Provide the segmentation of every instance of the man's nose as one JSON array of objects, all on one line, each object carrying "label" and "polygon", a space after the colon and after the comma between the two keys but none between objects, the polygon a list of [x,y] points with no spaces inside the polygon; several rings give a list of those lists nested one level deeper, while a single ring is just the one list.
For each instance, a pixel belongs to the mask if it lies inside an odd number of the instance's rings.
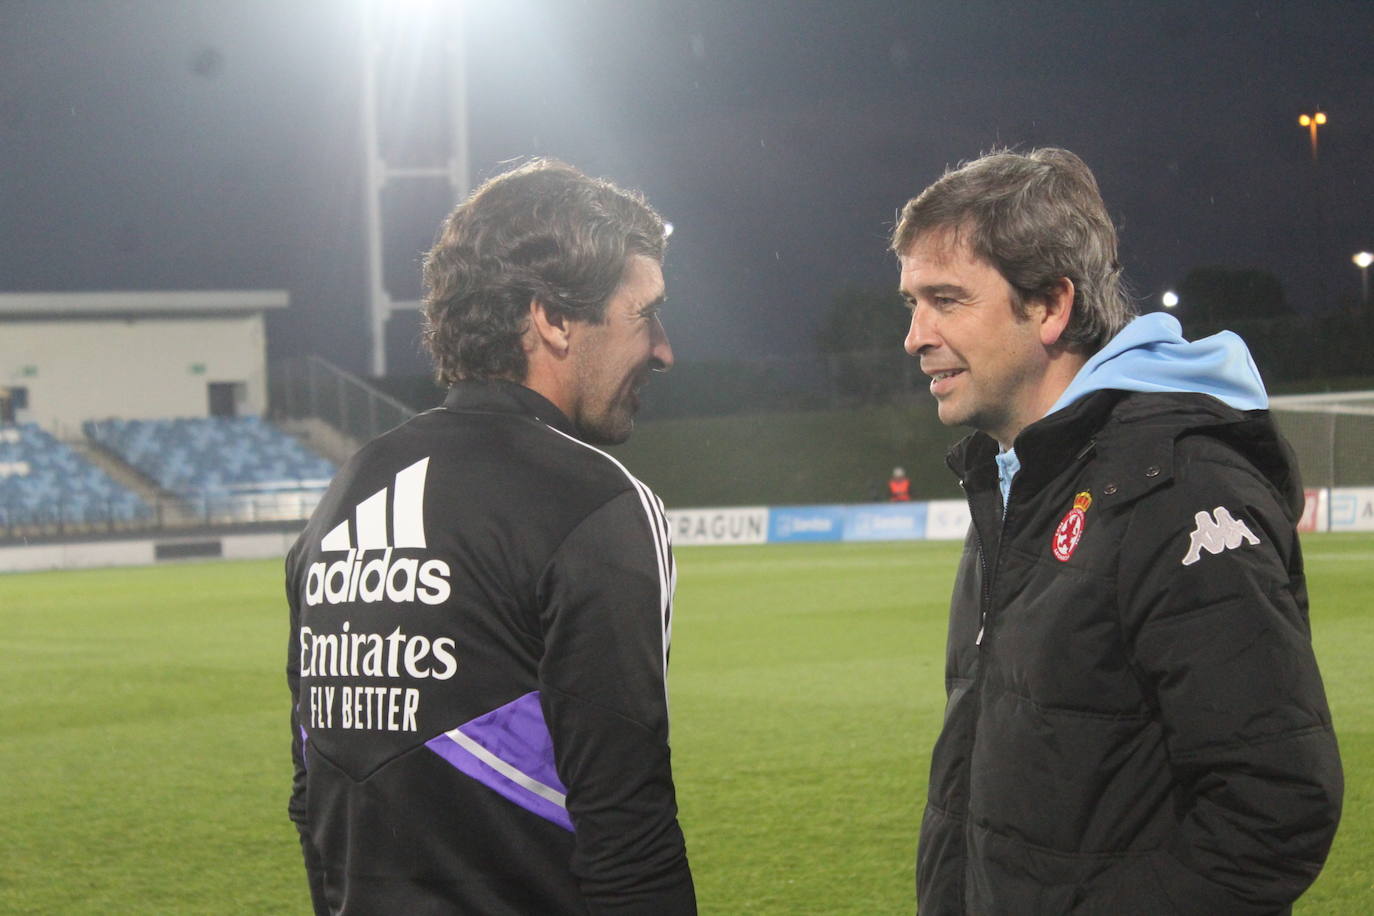
[{"label": "man's nose", "polygon": [[672,348],[665,329],[660,319],[655,316],[652,329],[651,358],[651,367],[652,371],[667,372],[674,364],[674,357]]},{"label": "man's nose", "polygon": [[935,331],[934,322],[931,318],[928,309],[923,309],[919,306],[914,306],[912,310],[910,325],[904,343],[904,348],[909,355],[919,356],[922,349],[929,346],[934,346],[939,342]]}]

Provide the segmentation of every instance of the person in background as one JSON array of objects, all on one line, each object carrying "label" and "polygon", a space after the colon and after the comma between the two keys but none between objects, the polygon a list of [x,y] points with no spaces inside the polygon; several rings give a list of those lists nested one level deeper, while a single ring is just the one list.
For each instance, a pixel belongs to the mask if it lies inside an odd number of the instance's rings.
[{"label": "person in background", "polygon": [[662,503],[599,446],[630,436],[642,386],[674,362],[662,322],[664,223],[642,199],[560,163],[540,159],[489,180],[450,215],[426,261],[425,339],[447,394],[443,406],[421,414],[364,446],[341,470],[286,560],[291,633],[287,665],[295,778],[289,813],[298,827],[316,913],[641,914],[695,914],[694,886],[678,821],[670,757],[666,676],[676,572]]},{"label": "person in background", "polygon": [[910,482],[903,467],[898,466],[894,468],[890,477],[887,482],[887,500],[893,502],[910,502]]},{"label": "person in background", "polygon": [[1159,313],[1136,317],[1120,281],[1116,233],[1089,168],[1069,151],[1043,148],[1026,154],[998,151],[949,172],[905,205],[890,244],[901,266],[900,291],[912,313],[905,347],[928,376],[941,421],[974,429],[948,459],[966,494],[973,519],[953,589],[946,659],[947,708],[933,757],[917,858],[917,901],[922,914],[1285,914],[1322,869],[1339,820],[1343,783],[1337,745],[1311,640],[1302,556],[1295,526],[1304,499],[1293,454],[1272,424],[1261,378],[1241,338],[1227,332],[1189,343],[1174,318]]}]

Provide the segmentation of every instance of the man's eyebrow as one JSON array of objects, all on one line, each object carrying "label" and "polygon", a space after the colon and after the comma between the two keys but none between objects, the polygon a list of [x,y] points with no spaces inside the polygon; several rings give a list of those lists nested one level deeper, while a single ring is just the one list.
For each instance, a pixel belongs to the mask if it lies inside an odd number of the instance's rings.
[{"label": "man's eyebrow", "polygon": [[654,299],[641,306],[639,310],[639,314],[644,314],[657,309],[667,301],[666,292],[660,294]]},{"label": "man's eyebrow", "polygon": [[[966,298],[969,294],[967,289],[957,284],[949,283],[939,283],[917,287],[917,292],[928,297]],[[904,288],[898,291],[905,301],[910,302],[915,301],[915,295]]]}]

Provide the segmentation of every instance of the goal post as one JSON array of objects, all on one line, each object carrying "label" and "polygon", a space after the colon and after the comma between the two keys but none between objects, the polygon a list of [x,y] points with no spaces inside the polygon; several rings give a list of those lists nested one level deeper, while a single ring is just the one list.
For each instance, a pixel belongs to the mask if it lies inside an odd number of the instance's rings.
[{"label": "goal post", "polygon": [[1275,396],[1270,399],[1270,409],[1276,424],[1295,450],[1304,485],[1308,487],[1339,487],[1374,486],[1374,391],[1303,395]]}]

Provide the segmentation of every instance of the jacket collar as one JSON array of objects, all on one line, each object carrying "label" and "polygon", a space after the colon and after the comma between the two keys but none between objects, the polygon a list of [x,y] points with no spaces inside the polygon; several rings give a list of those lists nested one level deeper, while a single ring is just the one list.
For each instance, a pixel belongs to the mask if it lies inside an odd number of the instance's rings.
[{"label": "jacket collar", "polygon": [[443,409],[459,412],[482,412],[511,414],[527,416],[546,424],[570,436],[581,439],[568,417],[555,405],[539,393],[521,384],[503,379],[465,380],[455,383],[449,390],[442,405]]},{"label": "jacket collar", "polygon": [[[1089,446],[1096,431],[1101,428],[1124,392],[1107,390],[1093,393],[1029,426],[1017,437],[1014,446],[1021,463],[1017,481],[1017,487],[1034,487],[1055,474]],[[986,433],[976,432],[957,443],[947,455],[947,465],[959,476],[964,487],[971,490],[997,485],[996,455],[1001,447]]]},{"label": "jacket collar", "polygon": [[[1101,390],[1028,426],[1013,443],[1021,464],[1014,492],[1036,492],[1072,463],[1092,452],[1100,464],[1105,496],[1115,503],[1130,501],[1171,479],[1174,443],[1182,434],[1199,431],[1223,440],[1243,454],[1287,499],[1291,507],[1301,508],[1302,491],[1292,450],[1277,434],[1266,410],[1241,411],[1211,396],[1194,393],[1152,393]],[[997,487],[996,442],[983,433],[975,433],[953,446],[946,461],[969,493]]]}]

